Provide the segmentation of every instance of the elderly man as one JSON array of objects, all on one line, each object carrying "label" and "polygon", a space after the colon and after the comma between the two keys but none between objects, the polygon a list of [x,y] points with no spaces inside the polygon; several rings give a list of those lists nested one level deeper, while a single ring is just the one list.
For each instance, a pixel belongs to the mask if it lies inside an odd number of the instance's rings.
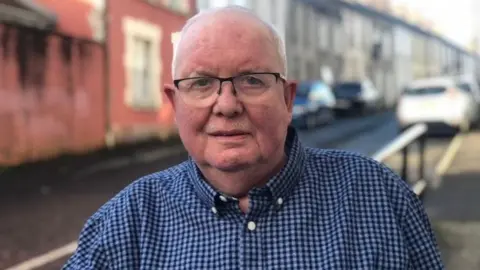
[{"label": "elderly man", "polygon": [[183,29],[173,62],[174,83],[165,87],[165,93],[173,107],[180,136],[190,156],[189,160],[172,168],[139,179],[117,195],[89,219],[80,235],[78,248],[63,269],[351,269],[443,269],[440,257],[430,225],[421,203],[405,182],[385,167],[365,157],[347,152],[304,148],[299,141],[296,133],[289,125],[296,88],[295,83],[286,79],[286,63],[283,43],[274,29],[246,10],[234,6],[202,13],[192,18]]}]

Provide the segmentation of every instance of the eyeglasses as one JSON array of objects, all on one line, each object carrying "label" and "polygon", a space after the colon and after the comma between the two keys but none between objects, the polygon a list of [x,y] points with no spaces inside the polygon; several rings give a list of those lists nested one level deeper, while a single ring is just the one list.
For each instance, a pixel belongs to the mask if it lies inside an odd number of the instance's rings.
[{"label": "eyeglasses", "polygon": [[263,95],[275,86],[279,80],[286,83],[286,79],[279,73],[261,72],[263,73],[251,73],[225,78],[206,76],[187,78],[174,80],[174,84],[186,103],[197,106],[208,106],[214,103],[215,99],[221,94],[223,81],[224,82],[228,81],[232,83],[234,93],[240,100],[248,102],[253,100]]}]

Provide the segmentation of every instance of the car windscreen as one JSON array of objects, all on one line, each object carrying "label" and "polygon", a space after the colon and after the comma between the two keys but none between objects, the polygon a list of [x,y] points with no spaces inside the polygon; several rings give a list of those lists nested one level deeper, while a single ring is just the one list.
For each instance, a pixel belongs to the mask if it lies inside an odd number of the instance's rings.
[{"label": "car windscreen", "polygon": [[357,94],[361,92],[362,88],[360,83],[341,83],[334,85],[333,90],[336,94]]},{"label": "car windscreen", "polygon": [[403,95],[410,96],[419,96],[432,95],[441,94],[445,92],[446,90],[446,88],[442,86],[433,86],[429,87],[424,87],[412,88],[408,88],[404,90]]}]

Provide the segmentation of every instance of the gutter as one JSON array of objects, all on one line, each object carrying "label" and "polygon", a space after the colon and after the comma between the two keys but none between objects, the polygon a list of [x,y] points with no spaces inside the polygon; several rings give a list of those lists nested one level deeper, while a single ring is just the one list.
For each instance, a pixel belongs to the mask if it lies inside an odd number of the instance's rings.
[{"label": "gutter", "polygon": [[56,14],[44,7],[34,3],[29,0],[13,0],[11,5],[4,3],[0,3],[0,22],[10,24],[19,24],[23,26],[43,30],[51,31],[55,29],[57,22],[57,18]]}]

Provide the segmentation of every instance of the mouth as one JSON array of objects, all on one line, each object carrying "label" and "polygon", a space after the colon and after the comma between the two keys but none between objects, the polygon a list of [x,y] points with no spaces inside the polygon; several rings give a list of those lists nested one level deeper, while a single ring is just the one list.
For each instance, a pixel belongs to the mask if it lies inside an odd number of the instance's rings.
[{"label": "mouth", "polygon": [[219,137],[228,137],[245,136],[249,134],[249,133],[244,131],[236,130],[231,130],[227,131],[218,131],[210,133],[209,134],[210,136]]}]

